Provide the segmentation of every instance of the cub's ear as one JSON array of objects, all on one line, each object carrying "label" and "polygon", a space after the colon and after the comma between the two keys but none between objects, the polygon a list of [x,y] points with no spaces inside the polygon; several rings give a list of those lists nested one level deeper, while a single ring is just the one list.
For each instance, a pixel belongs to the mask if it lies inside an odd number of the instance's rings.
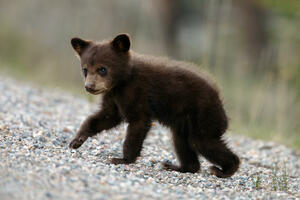
[{"label": "cub's ear", "polygon": [[72,46],[76,52],[77,52],[80,57],[84,51],[91,43],[91,41],[81,40],[83,39],[77,38],[72,38],[71,41]]},{"label": "cub's ear", "polygon": [[116,50],[120,52],[125,52],[129,51],[130,47],[130,38],[128,34],[121,34],[117,36],[113,39],[112,44],[113,48]]}]

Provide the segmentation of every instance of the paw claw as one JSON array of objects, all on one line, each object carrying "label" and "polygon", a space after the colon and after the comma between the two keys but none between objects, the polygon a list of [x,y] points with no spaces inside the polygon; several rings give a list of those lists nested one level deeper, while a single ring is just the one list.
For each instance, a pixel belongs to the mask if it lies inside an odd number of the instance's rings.
[{"label": "paw claw", "polygon": [[113,158],[110,160],[111,164],[116,164],[114,165],[118,164],[122,164],[123,163],[123,159],[121,158]]},{"label": "paw claw", "polygon": [[79,148],[85,141],[87,139],[80,137],[78,138],[76,138],[72,140],[72,141],[69,145],[70,148],[75,149]]},{"label": "paw claw", "polygon": [[114,165],[121,164],[126,164],[133,163],[124,158],[112,158],[110,162],[112,163],[110,164],[116,164]]},{"label": "paw claw", "polygon": [[163,162],[162,165],[163,165],[163,169],[171,171],[177,171],[182,173],[186,173],[188,172],[192,173],[196,173],[198,170],[199,172],[200,166],[196,164],[195,165],[185,166],[177,166],[172,164],[168,162]]},{"label": "paw claw", "polygon": [[222,170],[215,166],[211,166],[209,169],[211,174],[212,174],[218,177],[219,178],[227,178],[233,175],[231,174],[227,174],[222,171]]},{"label": "paw claw", "polygon": [[171,170],[178,171],[179,171],[179,167],[172,164],[168,162],[164,162],[162,163],[163,169],[171,171]]}]

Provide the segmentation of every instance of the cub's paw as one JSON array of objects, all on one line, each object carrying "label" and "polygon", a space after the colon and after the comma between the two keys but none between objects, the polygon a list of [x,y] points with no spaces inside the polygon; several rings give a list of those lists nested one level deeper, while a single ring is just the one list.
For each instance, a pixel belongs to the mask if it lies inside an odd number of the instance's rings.
[{"label": "cub's paw", "polygon": [[80,137],[73,139],[71,143],[69,145],[70,148],[75,149],[79,148],[86,140],[88,138],[83,137]]},{"label": "cub's paw", "polygon": [[200,167],[199,164],[196,163],[194,164],[183,166],[178,166],[174,165],[169,162],[164,162],[162,163],[163,169],[171,171],[177,171],[183,173],[187,173],[187,172],[191,173],[195,173],[199,171]]},{"label": "cub's paw", "polygon": [[211,166],[209,169],[212,175],[214,175],[218,177],[219,178],[227,178],[233,175],[233,173],[224,173],[222,170],[215,166]]},{"label": "cub's paw", "polygon": [[172,164],[169,162],[162,162],[162,165],[163,169],[171,171],[180,171],[180,167]]},{"label": "cub's paw", "polygon": [[133,162],[128,160],[124,158],[112,158],[110,161],[111,164],[116,164],[114,165],[121,164],[127,164],[135,162],[133,160]]}]

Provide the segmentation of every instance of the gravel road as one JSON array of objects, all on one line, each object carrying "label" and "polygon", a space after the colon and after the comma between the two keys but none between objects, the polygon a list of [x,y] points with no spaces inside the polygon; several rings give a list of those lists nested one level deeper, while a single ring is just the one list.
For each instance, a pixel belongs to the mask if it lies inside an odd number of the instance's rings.
[{"label": "gravel road", "polygon": [[233,177],[226,179],[221,179],[210,175],[208,169],[209,163],[202,159],[202,171],[195,174],[172,172],[163,170],[160,161],[177,162],[170,140],[170,131],[155,122],[144,144],[142,155],[135,164],[125,165],[113,165],[109,163],[109,159],[114,156],[121,156],[123,141],[127,125],[123,124],[116,128],[91,138],[78,150],[69,150],[68,145],[84,118],[98,107],[83,99],[64,92],[41,89],[20,83],[14,80],[0,76],[0,199],[58,199],[140,199],[300,199],[300,152],[275,143],[258,141],[243,137],[227,136],[228,142],[232,148],[241,158],[242,163],[240,169]]}]

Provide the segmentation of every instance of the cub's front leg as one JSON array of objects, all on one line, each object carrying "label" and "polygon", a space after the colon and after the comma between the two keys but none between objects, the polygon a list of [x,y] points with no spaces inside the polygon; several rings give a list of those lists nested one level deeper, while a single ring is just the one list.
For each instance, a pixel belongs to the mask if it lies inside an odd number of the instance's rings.
[{"label": "cub's front leg", "polygon": [[70,148],[76,149],[80,147],[87,139],[89,137],[85,134],[83,133],[85,132],[78,131],[74,139],[73,139],[69,145]]},{"label": "cub's front leg", "polygon": [[127,164],[135,162],[136,158],[139,156],[142,149],[143,142],[148,132],[151,127],[151,121],[147,119],[143,118],[138,119],[140,120],[128,122],[130,123],[128,125],[126,138],[123,145],[123,158],[112,158],[111,163],[114,164]]},{"label": "cub's front leg", "polygon": [[110,129],[118,125],[121,121],[121,119],[117,109],[115,105],[107,103],[103,105],[103,110],[100,111],[95,113],[87,118],[83,123],[80,128],[75,137],[69,145],[70,148],[76,149],[80,147],[88,138],[93,136],[101,132],[101,131]]},{"label": "cub's front leg", "polygon": [[94,123],[100,123],[100,117],[101,113],[95,113],[87,118],[83,123],[77,132],[75,137],[71,142],[69,145],[70,148],[76,149],[80,147],[88,138],[89,137],[94,135],[98,132],[94,131],[93,132],[92,125]]}]

